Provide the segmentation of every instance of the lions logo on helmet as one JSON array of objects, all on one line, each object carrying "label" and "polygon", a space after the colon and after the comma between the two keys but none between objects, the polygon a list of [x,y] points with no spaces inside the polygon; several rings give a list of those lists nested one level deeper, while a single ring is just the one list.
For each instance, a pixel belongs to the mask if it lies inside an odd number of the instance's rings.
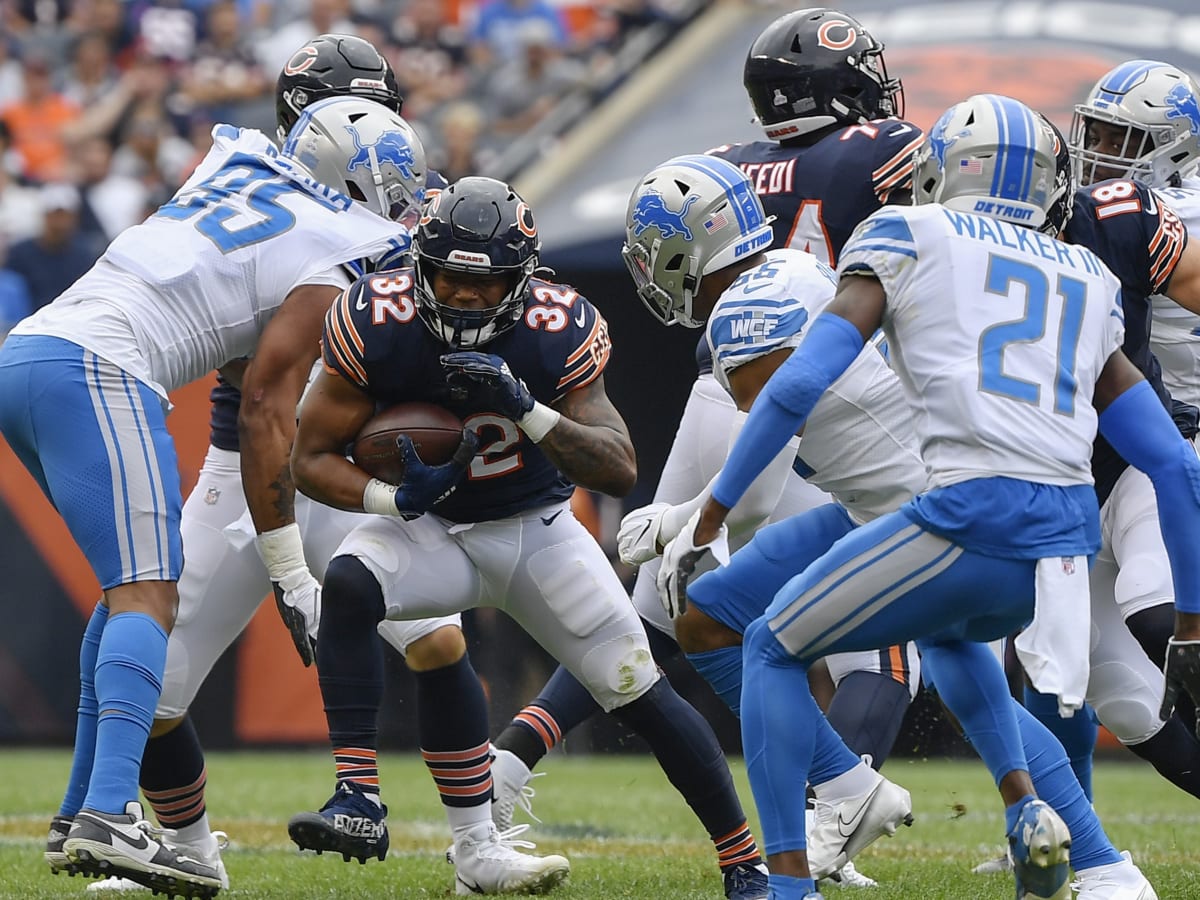
[{"label": "lions logo on helmet", "polygon": [[686,241],[692,241],[692,233],[685,221],[685,217],[692,205],[700,199],[698,196],[690,196],[678,212],[669,209],[661,194],[651,189],[639,198],[631,214],[634,225],[634,236],[640,236],[647,228],[657,228],[663,240],[681,234]]},{"label": "lions logo on helmet", "polygon": [[1191,134],[1195,135],[1200,134],[1200,106],[1194,93],[1185,84],[1177,84],[1168,93],[1164,99],[1164,105],[1169,108],[1165,115],[1168,120],[1182,118],[1186,120]]},{"label": "lions logo on helmet", "polygon": [[627,213],[626,241],[621,254],[642,301],[657,319],[667,325],[679,323],[689,327],[702,327],[703,321],[692,313],[694,299],[702,277],[769,248],[773,238],[770,222],[747,176],[735,165],[713,156],[691,155],[673,158],[647,174],[631,195]]},{"label": "lions logo on helmet", "polygon": [[398,132],[383,132],[374,143],[364,144],[356,128],[352,125],[347,125],[346,130],[350,133],[357,151],[350,159],[347,165],[347,172],[353,172],[361,166],[368,168],[372,165],[372,152],[378,164],[390,163],[407,179],[414,179],[415,155],[404,135]]}]

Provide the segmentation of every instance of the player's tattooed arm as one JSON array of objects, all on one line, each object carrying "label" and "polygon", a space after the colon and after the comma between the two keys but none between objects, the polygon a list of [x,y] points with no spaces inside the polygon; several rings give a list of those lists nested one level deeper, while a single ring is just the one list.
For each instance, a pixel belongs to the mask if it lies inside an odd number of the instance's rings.
[{"label": "player's tattooed arm", "polygon": [[242,483],[248,506],[257,531],[261,534],[293,523],[295,487],[290,467],[290,459],[296,426],[296,408],[319,348],[324,317],[339,290],[329,285],[308,284],[294,289],[265,328],[253,357],[243,376],[239,426]]},{"label": "player's tattooed arm", "polygon": [[624,421],[607,396],[602,375],[588,385],[570,392],[552,406],[563,416],[538,446],[565,475],[582,487],[618,497],[624,496],[632,490],[637,478],[636,456]]}]

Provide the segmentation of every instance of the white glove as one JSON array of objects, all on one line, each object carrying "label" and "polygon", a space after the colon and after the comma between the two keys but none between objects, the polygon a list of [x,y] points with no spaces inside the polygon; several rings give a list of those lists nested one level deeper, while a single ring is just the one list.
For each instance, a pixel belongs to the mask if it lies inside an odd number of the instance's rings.
[{"label": "white glove", "polygon": [[716,537],[709,543],[697,546],[694,541],[694,535],[702,512],[698,509],[690,518],[677,537],[664,547],[663,560],[656,579],[660,600],[671,620],[682,616],[687,606],[686,591],[688,583],[698,564],[710,553],[719,565],[728,565],[730,556],[727,537],[729,531],[723,523]]},{"label": "white glove", "polygon": [[256,539],[257,548],[266,566],[272,585],[278,611],[289,631],[300,658],[307,668],[315,661],[315,645],[320,616],[320,586],[307,567],[304,558],[299,526],[294,523],[259,535]]},{"label": "white glove", "polygon": [[622,562],[631,566],[638,566],[660,556],[658,545],[664,514],[673,507],[666,503],[653,503],[634,510],[627,514],[621,521],[617,537],[618,554]]}]

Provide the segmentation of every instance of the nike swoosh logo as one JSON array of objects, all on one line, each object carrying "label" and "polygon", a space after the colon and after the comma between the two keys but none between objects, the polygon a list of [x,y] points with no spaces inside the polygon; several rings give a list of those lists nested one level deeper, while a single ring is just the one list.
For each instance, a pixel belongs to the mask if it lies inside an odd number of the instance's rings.
[{"label": "nike swoosh logo", "polygon": [[586,320],[586,311],[581,308],[579,312],[574,321],[577,326],[581,328],[584,327]]},{"label": "nike swoosh logo", "polygon": [[555,520],[562,512],[561,508],[549,517],[540,517],[543,524],[547,526],[551,525]]},{"label": "nike swoosh logo", "polygon": [[839,834],[845,838],[849,838],[859,826],[871,801],[875,792],[873,791],[862,803],[850,819],[844,818],[843,812],[839,809],[838,818],[838,826]]},{"label": "nike swoosh logo", "polygon": [[102,825],[107,832],[114,837],[118,838],[124,843],[135,849],[143,850],[148,848],[149,842],[145,834],[139,832],[136,840],[132,839],[119,829],[114,827],[110,823],[98,818],[92,819],[98,824]]},{"label": "nike swoosh logo", "polygon": [[364,295],[360,293],[356,301],[355,306],[356,310],[361,311],[365,310],[368,304],[366,299]]}]

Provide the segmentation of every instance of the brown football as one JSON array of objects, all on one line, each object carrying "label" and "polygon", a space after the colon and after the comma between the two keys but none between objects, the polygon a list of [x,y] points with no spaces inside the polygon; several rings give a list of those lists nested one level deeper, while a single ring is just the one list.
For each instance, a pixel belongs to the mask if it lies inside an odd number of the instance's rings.
[{"label": "brown football", "polygon": [[373,477],[392,484],[400,484],[404,474],[404,464],[398,441],[401,435],[408,435],[421,461],[429,465],[438,465],[449,461],[462,441],[463,423],[450,411],[432,404],[420,402],[405,402],[383,409],[365,423],[355,439],[351,456],[357,465]]}]

